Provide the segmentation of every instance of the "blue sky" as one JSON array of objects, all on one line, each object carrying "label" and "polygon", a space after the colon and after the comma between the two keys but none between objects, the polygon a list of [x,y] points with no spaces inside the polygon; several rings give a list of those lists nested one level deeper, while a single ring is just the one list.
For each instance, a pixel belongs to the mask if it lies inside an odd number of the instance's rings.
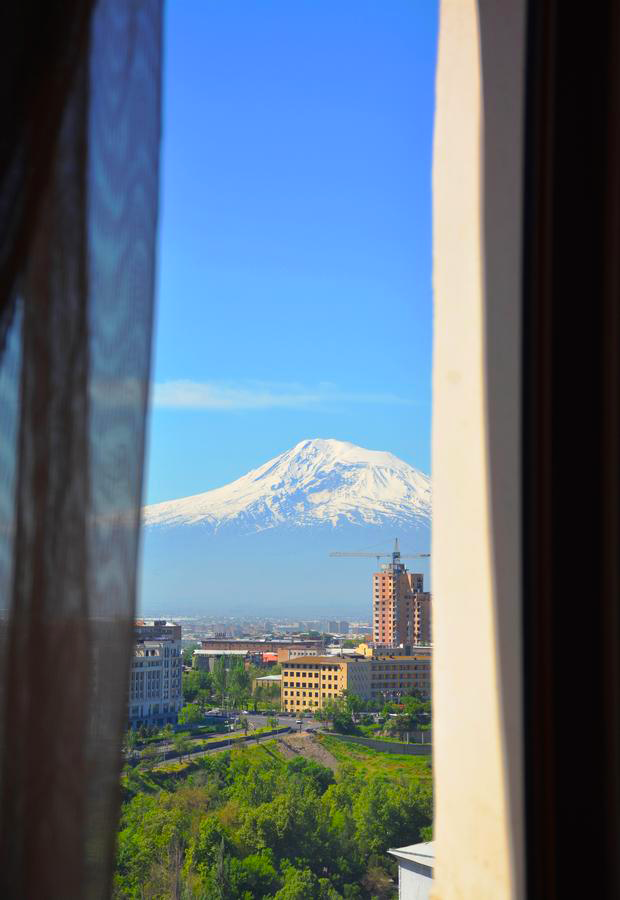
[{"label": "blue sky", "polygon": [[423,0],[173,0],[166,4],[163,141],[157,307],[145,501],[152,502],[191,494],[224,484],[307,437],[332,437],[391,452],[428,472],[430,467],[431,297],[431,161],[437,19],[436,3]]}]

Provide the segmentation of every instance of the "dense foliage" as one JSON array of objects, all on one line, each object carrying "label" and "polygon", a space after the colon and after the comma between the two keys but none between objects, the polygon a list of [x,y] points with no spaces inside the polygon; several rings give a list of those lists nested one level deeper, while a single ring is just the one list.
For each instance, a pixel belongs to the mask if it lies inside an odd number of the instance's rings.
[{"label": "dense foliage", "polygon": [[315,713],[315,717],[331,725],[334,731],[344,734],[373,736],[392,737],[400,739],[409,732],[430,727],[431,717],[431,702],[417,695],[409,695],[402,697],[402,702],[397,704],[392,702],[384,705],[378,722],[363,712],[375,705],[344,690],[340,696],[328,699],[320,710]]},{"label": "dense foliage", "polygon": [[[266,669],[251,665],[246,667],[242,659],[234,658],[227,660],[223,657],[216,660],[213,672],[202,671],[195,669],[183,673],[183,695],[187,704],[191,705],[204,714],[211,708],[225,705],[233,709],[238,709],[251,704],[255,711],[259,708],[280,708],[280,685],[259,686],[253,693],[252,684],[256,678],[265,675]],[[268,670],[270,675],[279,673],[281,667],[273,666]]]},{"label": "dense foliage", "polygon": [[432,816],[432,790],[411,776],[383,773],[363,774],[351,765],[343,765],[336,776],[328,768],[300,756],[285,762],[273,744],[251,749],[243,748],[201,759],[198,770],[185,780],[162,787],[136,782],[126,789],[118,846],[114,897],[145,898],[197,898],[225,900],[264,898],[279,900],[332,900],[339,898],[375,898],[396,896],[395,865],[385,851],[390,847],[414,843],[426,835]]}]

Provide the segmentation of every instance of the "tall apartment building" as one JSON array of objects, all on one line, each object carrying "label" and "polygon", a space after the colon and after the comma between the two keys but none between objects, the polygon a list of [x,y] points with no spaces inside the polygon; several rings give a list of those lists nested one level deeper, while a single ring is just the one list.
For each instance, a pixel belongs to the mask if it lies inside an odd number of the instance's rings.
[{"label": "tall apartment building", "polygon": [[432,639],[431,622],[431,594],[424,591],[422,574],[408,572],[405,566],[400,560],[400,553],[394,552],[392,563],[384,565],[380,572],[373,573],[373,643],[391,646],[430,643]]},{"label": "tall apartment building", "polygon": [[431,687],[431,654],[425,652],[408,656],[388,655],[365,657],[301,657],[284,663],[282,668],[281,689],[281,706],[284,711],[298,711],[322,709],[327,700],[336,698],[345,690],[364,699],[385,700],[394,699],[417,690],[426,697],[430,697]]},{"label": "tall apartment building", "polygon": [[135,624],[135,640],[131,665],[128,710],[129,726],[133,728],[143,725],[153,725],[162,726],[168,723],[176,724],[179,710],[183,707],[181,626],[164,620],[149,621],[139,620]]}]

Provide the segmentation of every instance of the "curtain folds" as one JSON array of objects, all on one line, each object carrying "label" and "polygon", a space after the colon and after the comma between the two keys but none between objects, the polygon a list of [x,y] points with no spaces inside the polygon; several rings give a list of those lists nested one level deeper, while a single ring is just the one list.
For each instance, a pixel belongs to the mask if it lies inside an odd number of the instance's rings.
[{"label": "curtain folds", "polygon": [[[43,55],[51,85],[46,83],[38,58],[32,64],[42,80],[32,80],[0,146],[0,275],[0,646],[2,673],[0,692],[0,893],[6,897],[103,897],[109,895],[119,798],[120,743],[124,726],[134,610],[145,425],[150,360],[159,172],[162,0],[100,0],[96,3],[69,3],[49,21],[49,43],[34,24],[39,3],[26,4],[32,15],[22,17],[12,75],[27,71],[28,56]],[[50,101],[41,132],[42,97]]]}]

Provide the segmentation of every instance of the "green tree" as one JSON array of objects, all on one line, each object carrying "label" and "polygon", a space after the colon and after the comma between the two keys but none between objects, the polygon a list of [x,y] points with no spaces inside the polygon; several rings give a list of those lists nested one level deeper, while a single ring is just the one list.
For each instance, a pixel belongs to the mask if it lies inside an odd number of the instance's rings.
[{"label": "green tree", "polygon": [[405,842],[412,839],[415,844],[419,839],[419,829],[430,824],[432,820],[432,794],[428,789],[410,785],[404,788],[392,782],[385,776],[376,776],[369,780],[353,801],[352,815],[356,825],[356,842],[362,853],[369,854],[383,854],[388,846],[402,846],[397,841]]},{"label": "green tree", "polygon": [[250,673],[246,670],[242,660],[235,660],[228,674],[228,689],[233,705],[241,705],[244,700],[250,696],[250,686],[251,688]]},{"label": "green tree", "polygon": [[394,719],[389,719],[386,725],[385,730],[388,734],[397,736],[402,740],[407,732],[411,731],[415,726],[411,716],[404,714],[398,714]]},{"label": "green tree", "polygon": [[156,763],[159,756],[159,752],[157,748],[153,746],[148,746],[142,751],[141,758],[142,765],[146,769],[152,769]]},{"label": "green tree", "polygon": [[309,868],[301,869],[296,868],[289,864],[284,871],[284,882],[282,887],[274,896],[274,900],[317,900],[319,892],[319,883],[317,878]]},{"label": "green tree", "polygon": [[133,758],[138,740],[138,735],[136,731],[130,728],[127,731],[124,736],[123,743],[123,747],[130,760]]},{"label": "green tree", "polygon": [[195,642],[184,648],[182,652],[183,662],[184,666],[192,666],[194,658],[193,655],[193,651],[199,648],[199,644]]},{"label": "green tree", "polygon": [[194,702],[200,689],[200,673],[196,670],[189,672],[183,672],[182,679],[182,684],[183,696],[187,702]]},{"label": "green tree", "polygon": [[228,671],[226,667],[226,663],[224,657],[221,657],[216,660],[212,674],[213,685],[216,696],[219,697],[221,703],[223,703],[226,694],[228,681]]},{"label": "green tree", "polygon": [[250,725],[248,718],[246,716],[242,716],[239,720],[239,727],[243,730],[246,737],[248,733]]},{"label": "green tree", "polygon": [[176,751],[179,755],[180,759],[189,754],[191,747],[191,742],[186,735],[179,733],[173,737],[173,743]]},{"label": "green tree", "polygon": [[235,871],[235,885],[238,892],[247,891],[251,898],[264,897],[272,893],[278,886],[280,882],[273,861],[273,855],[270,851],[266,850],[256,854],[251,854],[240,861]]},{"label": "green tree", "polygon": [[325,721],[329,726],[329,723],[334,721],[334,717],[340,712],[340,705],[337,699],[330,698],[326,699],[321,710],[318,711],[315,715],[321,721]]},{"label": "green tree", "polygon": [[346,710],[338,709],[333,715],[332,720],[333,730],[341,734],[355,734],[358,730],[350,713]]},{"label": "green tree", "polygon": [[361,713],[365,706],[364,701],[359,696],[354,693],[350,693],[347,689],[342,694],[346,710],[354,719],[357,714]]},{"label": "green tree", "polygon": [[186,871],[194,869],[204,877],[222,856],[222,848],[225,855],[232,847],[227,831],[216,815],[207,815],[200,823],[197,835],[191,839],[187,850],[185,864]]},{"label": "green tree", "polygon": [[186,704],[180,711],[178,715],[178,722],[182,725],[187,725],[198,724],[202,722],[204,718],[203,714],[200,708],[197,704]]},{"label": "green tree", "polygon": [[238,894],[234,889],[234,881],[231,870],[231,859],[226,852],[224,839],[223,837],[218,849],[217,858],[214,866],[209,874],[210,876],[207,882],[207,895],[210,900],[229,900]]}]

